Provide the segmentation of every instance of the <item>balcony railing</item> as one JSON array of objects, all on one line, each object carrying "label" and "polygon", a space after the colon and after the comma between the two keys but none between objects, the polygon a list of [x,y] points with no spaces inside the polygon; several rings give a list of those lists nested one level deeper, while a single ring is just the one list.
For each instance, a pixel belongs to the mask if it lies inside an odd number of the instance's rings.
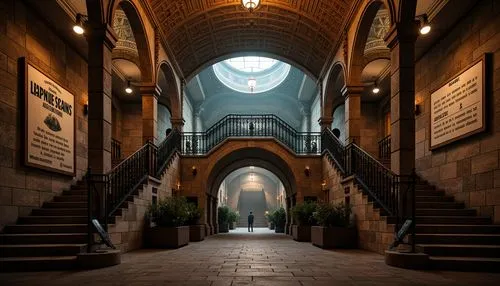
[{"label": "balcony railing", "polygon": [[379,158],[382,160],[390,160],[391,156],[391,136],[389,135],[387,136],[378,142],[379,150]]},{"label": "balcony railing", "polygon": [[183,133],[181,141],[181,151],[183,155],[203,155],[208,153],[216,146],[228,138],[234,137],[251,138],[274,138],[289,148],[297,154],[320,154],[321,150],[321,133],[307,133],[299,132],[275,115],[228,115],[204,132],[192,133]]}]

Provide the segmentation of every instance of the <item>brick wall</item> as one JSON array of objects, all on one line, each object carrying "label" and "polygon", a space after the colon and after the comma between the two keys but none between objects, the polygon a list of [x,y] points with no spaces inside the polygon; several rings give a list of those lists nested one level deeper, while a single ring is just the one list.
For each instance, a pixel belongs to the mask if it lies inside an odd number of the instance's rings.
[{"label": "brick wall", "polygon": [[6,224],[15,222],[19,216],[28,215],[32,209],[40,206],[46,201],[50,200],[73,182],[74,178],[25,167],[21,165],[22,143],[20,139],[24,121],[20,116],[21,109],[20,97],[24,94],[18,90],[18,77],[17,62],[20,57],[26,57],[47,73],[58,79],[65,86],[69,86],[75,93],[76,138],[75,142],[77,178],[81,177],[87,167],[87,117],[83,115],[83,105],[87,100],[87,63],[46,25],[40,17],[24,5],[23,1],[6,0],[0,2],[0,129],[3,133],[0,137],[0,229]]},{"label": "brick wall", "polygon": [[[415,73],[416,102],[422,102],[423,112],[416,119],[416,168],[421,176],[445,190],[447,194],[452,195],[459,201],[465,202],[466,206],[477,209],[480,214],[493,216],[495,223],[500,223],[500,170],[499,166],[500,144],[500,2],[492,0],[484,0],[479,2],[445,37],[438,42],[417,62]],[[429,121],[430,117],[430,92],[445,83],[455,74],[482,56],[486,52],[493,53],[492,74],[492,92],[486,95],[489,115],[487,131],[448,145],[434,151],[429,151],[430,139]]]}]

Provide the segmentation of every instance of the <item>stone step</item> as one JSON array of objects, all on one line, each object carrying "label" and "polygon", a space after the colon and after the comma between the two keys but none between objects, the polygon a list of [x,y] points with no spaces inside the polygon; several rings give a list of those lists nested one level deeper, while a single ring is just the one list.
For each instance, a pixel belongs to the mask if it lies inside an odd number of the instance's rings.
[{"label": "stone step", "polygon": [[[88,191],[86,190],[64,190],[62,194],[63,196],[70,195],[74,195],[85,196],[87,199],[87,195]],[[87,200],[86,198],[85,201]]]},{"label": "stone step", "polygon": [[17,225],[7,225],[4,229],[4,233],[32,234],[39,233],[43,234],[44,233],[87,233],[87,224],[27,224],[19,224]]},{"label": "stone step", "polygon": [[491,218],[483,216],[416,216],[416,224],[452,224],[456,225],[463,224],[475,224],[482,225],[491,223]]},{"label": "stone step", "polygon": [[451,234],[455,233],[468,234],[500,234],[500,225],[456,225],[444,224],[446,225],[440,224],[421,224],[417,222],[416,229],[416,233],[420,233]]},{"label": "stone step", "polygon": [[431,267],[436,270],[444,270],[463,271],[486,272],[499,272],[500,268],[500,258],[478,257],[460,257],[438,256],[430,256]]},{"label": "stone step", "polygon": [[445,196],[445,193],[442,191],[440,191],[432,189],[427,189],[429,190],[416,190],[416,193],[415,191],[416,196]]},{"label": "stone step", "polygon": [[18,219],[18,223],[21,224],[83,224],[87,223],[87,216],[27,216],[23,217],[19,217]]},{"label": "stone step", "polygon": [[87,202],[87,196],[77,195],[65,195],[61,196],[58,196],[54,197],[54,201],[57,202]]},{"label": "stone step", "polygon": [[441,256],[464,257],[489,257],[500,258],[500,245],[475,245],[453,244],[418,244],[418,246],[422,247],[423,252],[432,256]]},{"label": "stone step", "polygon": [[43,208],[86,208],[87,206],[87,202],[85,201],[81,201],[83,202],[46,202],[43,204]]},{"label": "stone step", "polygon": [[416,209],[416,215],[419,216],[475,216],[476,214],[476,210],[472,209],[434,209],[418,208],[420,209]]},{"label": "stone step", "polygon": [[45,256],[73,256],[85,250],[86,248],[86,244],[22,244],[20,245],[0,245],[0,257],[22,257]]},{"label": "stone step", "polygon": [[0,234],[0,244],[9,244],[13,245],[22,244],[56,244],[87,243],[87,233],[42,233],[44,234],[36,233],[31,233],[29,234]]},{"label": "stone step", "polygon": [[454,202],[454,198],[450,196],[416,196],[416,202]]},{"label": "stone step", "polygon": [[490,245],[500,245],[500,234],[463,234],[459,233],[453,234],[427,234],[417,233],[415,240],[417,244],[468,244],[483,245],[481,244]]},{"label": "stone step", "polygon": [[35,209],[32,211],[32,215],[37,216],[86,216],[88,211],[87,208],[43,208],[39,209]]},{"label": "stone step", "polygon": [[453,202],[416,202],[416,209],[424,208],[441,209],[461,209],[465,207],[463,203]]},{"label": "stone step", "polygon": [[38,257],[0,257],[0,272],[35,271],[67,270],[73,269],[77,267],[77,256],[40,256]]}]

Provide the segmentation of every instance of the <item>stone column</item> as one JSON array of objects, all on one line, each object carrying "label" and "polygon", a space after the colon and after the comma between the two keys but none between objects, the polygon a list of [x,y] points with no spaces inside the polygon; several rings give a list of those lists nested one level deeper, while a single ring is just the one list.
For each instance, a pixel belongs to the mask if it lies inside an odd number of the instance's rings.
[{"label": "stone column", "polygon": [[112,28],[108,25],[104,24],[99,26],[93,26],[88,32],[88,94],[89,102],[88,125],[89,132],[88,137],[88,165],[92,170],[93,173],[106,173],[111,169],[112,165],[111,161],[112,115],[112,48],[114,48],[117,38]]},{"label": "stone column", "polygon": [[[294,223],[294,219],[290,212],[290,225],[288,227],[287,234],[292,235],[292,226]],[[290,207],[292,208],[296,205],[297,201],[296,194],[291,197],[291,202]]]},{"label": "stone column", "polygon": [[157,130],[157,117],[158,97],[161,93],[161,89],[157,85],[154,84],[142,85],[139,87],[142,100],[142,122],[143,144],[150,140],[152,143],[156,143],[158,137]]},{"label": "stone column", "polygon": [[205,217],[206,231],[207,236],[213,234],[212,229],[212,224],[211,226],[212,217],[211,219],[212,214],[212,210],[211,209],[212,205],[211,200],[211,196],[207,194],[206,197],[205,207],[206,213]]},{"label": "stone column", "polygon": [[171,118],[172,129],[174,130],[175,129],[179,131],[180,132],[182,132],[185,120],[182,118]]},{"label": "stone column", "polygon": [[410,175],[415,165],[415,103],[415,43],[418,31],[415,22],[405,25],[397,24],[391,28],[386,37],[385,40],[391,52],[391,158],[391,170],[397,174],[404,175]]},{"label": "stone column", "polygon": [[345,99],[345,141],[346,145],[352,143],[360,144],[361,128],[361,94],[364,88],[365,87],[359,86],[345,86],[341,91]]},{"label": "stone column", "polygon": [[215,234],[219,233],[218,228],[218,199],[214,197],[212,200],[212,221],[213,227],[214,229],[213,234]]},{"label": "stone column", "polygon": [[319,121],[318,119],[318,124],[320,125],[322,132],[325,129],[331,129],[331,126],[333,122],[333,117],[329,117],[323,116],[324,117],[320,117]]},{"label": "stone column", "polygon": [[290,234],[289,231],[291,223],[291,209],[290,204],[291,206],[290,198],[286,198],[285,202],[286,208],[286,214],[287,212],[285,227],[285,232],[286,234]]},{"label": "stone column", "polygon": [[204,109],[200,107],[196,107],[193,113],[194,118],[193,121],[193,132],[202,132],[201,119],[201,113],[202,113]]}]

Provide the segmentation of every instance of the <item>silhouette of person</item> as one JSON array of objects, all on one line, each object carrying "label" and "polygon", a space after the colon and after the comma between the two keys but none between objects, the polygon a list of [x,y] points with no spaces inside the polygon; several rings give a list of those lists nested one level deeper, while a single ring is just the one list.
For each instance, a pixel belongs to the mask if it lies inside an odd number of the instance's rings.
[{"label": "silhouette of person", "polygon": [[251,232],[249,231],[253,232],[254,214],[253,216],[252,212],[250,212],[250,214],[248,216],[248,232]]},{"label": "silhouette of person", "polygon": [[339,138],[340,136],[340,130],[336,128],[335,127],[332,131],[332,133],[333,133],[335,137]]}]

